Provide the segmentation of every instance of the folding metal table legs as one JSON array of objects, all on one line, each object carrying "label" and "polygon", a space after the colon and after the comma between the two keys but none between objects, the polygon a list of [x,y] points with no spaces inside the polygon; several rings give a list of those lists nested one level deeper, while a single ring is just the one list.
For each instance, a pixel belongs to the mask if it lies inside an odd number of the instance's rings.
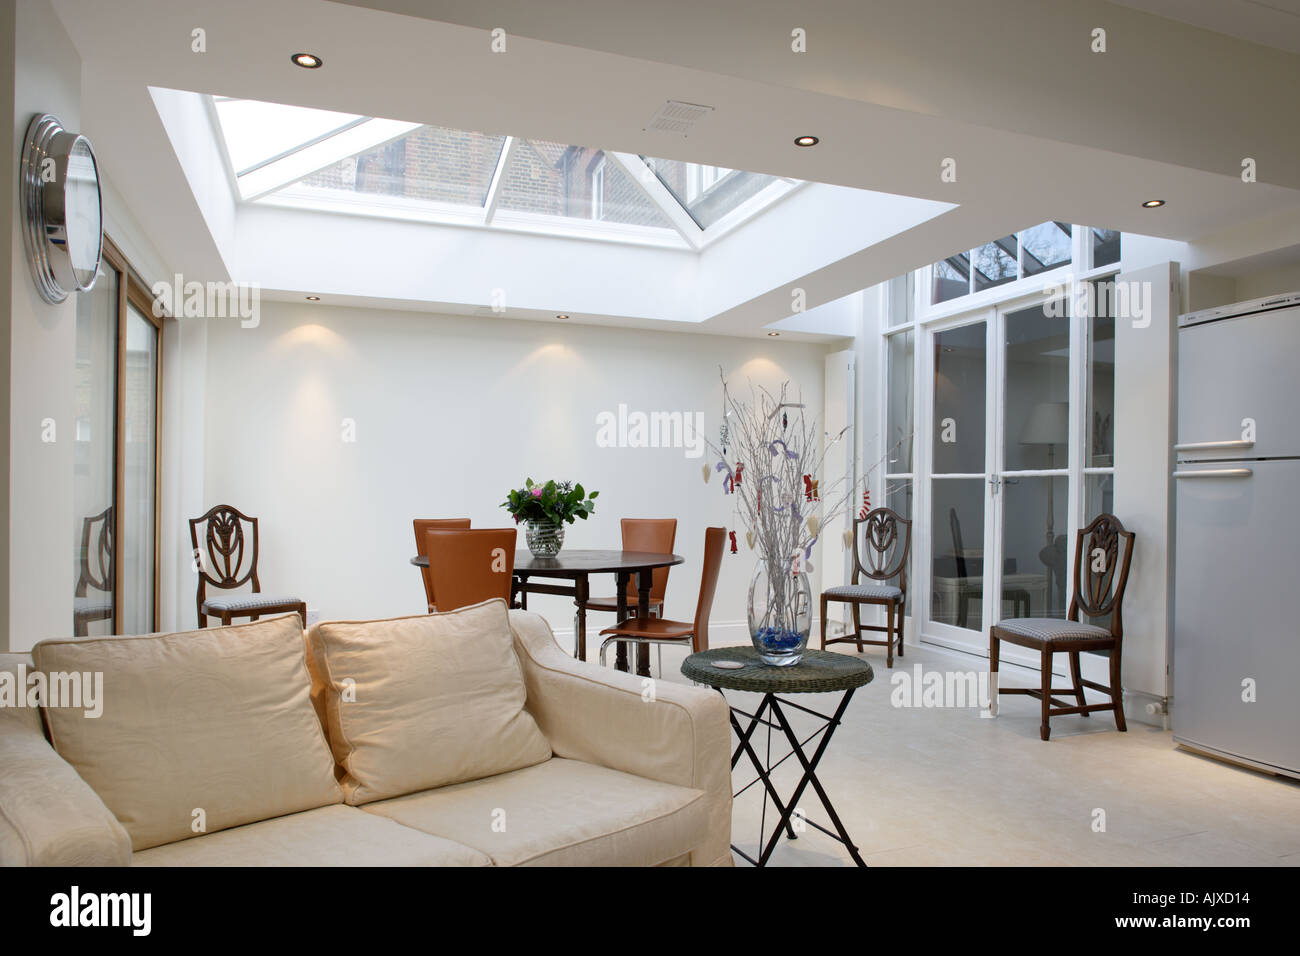
[{"label": "folding metal table legs", "polygon": [[[733,796],[738,796],[760,781],[766,791],[764,799],[770,798],[781,816],[765,845],[763,829],[760,825],[760,857],[756,860],[732,844],[733,851],[757,867],[766,865],[783,831],[791,839],[797,838],[791,819],[807,787],[811,785],[832,823],[834,831],[800,815],[804,822],[843,844],[858,867],[866,866],[834,808],[815,771],[853,695],[853,690],[847,690],[843,695],[832,717],[769,693],[765,695],[755,714],[749,714],[734,707],[730,707],[730,720],[739,740],[730,762],[733,770],[743,754],[747,755],[758,774],[757,778],[744,786]],[[793,750],[769,765],[760,759],[750,741],[758,725],[782,731]],[[782,800],[771,778],[771,773],[791,756],[795,756],[804,770],[801,778],[788,802]],[[801,742],[782,709],[782,704],[812,715],[826,722]],[[821,738],[810,760],[806,755],[803,746],[820,734]],[[748,718],[750,723],[743,729],[737,715]],[[765,718],[765,712],[775,719]]]}]

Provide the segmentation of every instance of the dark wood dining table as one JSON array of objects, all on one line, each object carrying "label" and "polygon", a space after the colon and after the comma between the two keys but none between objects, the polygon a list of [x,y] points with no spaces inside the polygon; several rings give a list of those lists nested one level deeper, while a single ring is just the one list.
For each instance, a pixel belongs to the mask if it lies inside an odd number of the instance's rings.
[{"label": "dark wood dining table", "polygon": [[[614,574],[618,621],[629,617],[627,595],[629,582],[636,576],[638,617],[648,617],[653,570],[680,564],[686,560],[678,554],[616,550],[563,550],[554,557],[539,557],[524,549],[516,550],[511,604],[526,609],[528,594],[547,594],[573,597],[576,609],[575,655],[582,661],[586,656],[586,626],[584,606],[590,598],[589,580],[591,575]],[[649,646],[643,644],[638,646],[636,669],[638,675],[649,676]],[[628,671],[626,646],[620,642],[616,654],[616,668]],[[415,556],[410,563],[422,567],[428,567],[428,556]],[[572,583],[556,584],[535,582],[532,578],[556,579]]]}]

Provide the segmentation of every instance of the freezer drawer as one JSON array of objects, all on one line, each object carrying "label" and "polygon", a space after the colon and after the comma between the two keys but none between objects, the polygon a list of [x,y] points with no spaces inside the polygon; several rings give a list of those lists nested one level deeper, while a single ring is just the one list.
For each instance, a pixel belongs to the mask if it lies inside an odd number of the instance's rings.
[{"label": "freezer drawer", "polygon": [[[1230,465],[1180,465],[1175,472],[1177,519],[1175,580],[1173,732],[1177,740],[1300,774],[1300,507],[1296,493],[1300,486],[1300,461],[1249,462]],[[1244,681],[1254,681],[1255,702],[1243,701]]]},{"label": "freezer drawer", "polygon": [[[1283,457],[1300,456],[1300,416],[1296,412],[1297,383],[1294,358],[1300,353],[1300,308],[1289,308],[1185,327],[1179,333],[1179,387],[1177,456],[1179,460]],[[1253,444],[1243,434],[1247,418],[1255,422]]]}]

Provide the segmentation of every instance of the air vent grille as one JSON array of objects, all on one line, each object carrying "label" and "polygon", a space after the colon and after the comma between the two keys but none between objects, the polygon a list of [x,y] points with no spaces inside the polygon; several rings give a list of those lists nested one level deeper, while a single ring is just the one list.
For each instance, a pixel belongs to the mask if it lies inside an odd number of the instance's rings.
[{"label": "air vent grille", "polygon": [[669,99],[652,118],[646,128],[684,137],[688,135],[699,120],[713,111],[713,107],[670,100]]}]

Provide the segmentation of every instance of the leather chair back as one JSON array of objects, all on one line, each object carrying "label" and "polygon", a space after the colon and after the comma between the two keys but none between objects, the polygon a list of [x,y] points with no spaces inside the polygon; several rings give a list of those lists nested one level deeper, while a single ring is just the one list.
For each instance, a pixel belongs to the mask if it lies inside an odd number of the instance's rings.
[{"label": "leather chair back", "polygon": [[517,532],[515,528],[479,529],[434,530],[426,532],[426,540],[434,589],[438,597],[437,609],[441,612],[479,603],[496,596],[510,602]]},{"label": "leather chair back", "polygon": [[[626,551],[672,553],[675,541],[677,519],[657,519],[623,518],[621,522],[622,548]],[[663,603],[670,567],[653,569],[650,595],[652,603]],[[634,575],[628,584],[629,602],[637,599],[637,583]]]},{"label": "leather chair back", "polygon": [[[428,557],[426,534],[429,530],[451,529],[468,529],[472,525],[469,518],[452,518],[448,519],[413,519],[417,556]],[[420,568],[426,593],[427,605],[430,611],[436,607],[436,603],[431,572],[427,567]]]},{"label": "leather chair back", "polygon": [[693,651],[698,652],[708,649],[708,625],[723,557],[727,534],[726,529],[722,527],[706,527],[704,554],[699,597],[693,627]]}]

